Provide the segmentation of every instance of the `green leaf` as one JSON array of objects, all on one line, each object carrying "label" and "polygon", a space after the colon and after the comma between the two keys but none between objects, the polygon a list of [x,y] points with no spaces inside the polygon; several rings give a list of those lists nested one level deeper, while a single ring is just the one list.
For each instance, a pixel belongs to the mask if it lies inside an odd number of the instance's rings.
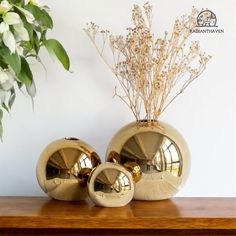
[{"label": "green leaf", "polygon": [[3,112],[0,108],[0,123],[3,117]]},{"label": "green leaf", "polygon": [[22,4],[23,0],[13,0],[11,1],[15,4]]},{"label": "green leaf", "polygon": [[21,69],[21,60],[18,54],[16,53],[12,53],[12,55],[8,49],[8,53],[7,50],[5,50],[6,52],[2,56],[6,64],[9,64],[16,74],[17,76],[20,73]]},{"label": "green leaf", "polygon": [[24,26],[28,32],[30,39],[32,39],[33,35],[33,26],[29,23],[27,21],[25,16],[19,11],[18,12],[18,13],[21,17],[22,23],[23,21]]},{"label": "green leaf", "polygon": [[21,57],[21,71],[18,77],[19,81],[21,81],[23,83],[27,86],[31,86],[31,85],[33,81],[33,76],[30,68],[28,63],[25,58]]},{"label": "green leaf", "polygon": [[34,81],[31,82],[33,83],[29,86],[26,85],[26,90],[28,94],[31,98],[34,98],[36,94],[36,87]]},{"label": "green leaf", "polygon": [[[0,67],[5,68],[7,68],[7,64],[4,62],[3,58],[0,57]],[[1,56],[1,51],[0,54]]]},{"label": "green leaf", "polygon": [[11,108],[15,100],[16,96],[15,89],[13,89],[15,88],[11,89],[10,93],[11,92],[8,102],[8,106],[11,110]]},{"label": "green leaf", "polygon": [[54,54],[62,64],[66,70],[69,70],[70,68],[70,60],[67,53],[64,48],[61,44],[61,43],[54,39],[47,39],[49,40],[45,40],[43,43],[47,49],[50,54]]},{"label": "green leaf", "polygon": [[47,30],[45,30],[41,32],[40,41],[40,42],[44,42],[42,41],[46,40],[46,38]]},{"label": "green leaf", "polygon": [[41,9],[37,6],[29,4],[25,6],[25,9],[32,13],[34,16],[36,20],[39,24],[42,27],[52,29],[53,27],[53,23],[52,19],[48,13],[43,9]]},{"label": "green leaf", "polygon": [[4,69],[8,67],[8,63],[6,63],[3,57],[4,55],[9,54],[10,54],[10,50],[4,45],[0,43],[0,67],[2,67]]},{"label": "green leaf", "polygon": [[38,36],[36,32],[34,30],[33,35],[33,43],[36,54],[38,55],[39,50],[40,48],[40,44]]},{"label": "green leaf", "polygon": [[2,102],[1,104],[3,109],[4,108],[9,114],[9,109],[5,103],[6,102]]},{"label": "green leaf", "polygon": [[17,82],[18,88],[21,89],[23,85],[22,82],[18,81]]}]

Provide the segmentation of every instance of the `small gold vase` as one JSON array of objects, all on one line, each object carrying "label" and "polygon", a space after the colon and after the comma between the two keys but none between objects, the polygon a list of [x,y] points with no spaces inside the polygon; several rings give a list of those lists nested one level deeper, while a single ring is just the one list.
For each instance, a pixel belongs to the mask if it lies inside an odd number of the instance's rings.
[{"label": "small gold vase", "polygon": [[96,205],[104,207],[121,207],[126,205],[132,200],[134,193],[134,185],[132,176],[130,172],[120,165],[116,163],[103,163],[94,169],[89,177],[88,182],[88,191],[90,198]]},{"label": "small gold vase", "polygon": [[[167,123],[156,121],[148,122],[143,120],[139,122],[133,122],[125,126],[118,131],[112,139],[107,149],[106,158],[107,161],[119,163],[130,170],[133,168],[133,173],[135,184],[134,200],[160,200],[170,198],[176,194],[185,182],[188,176],[190,168],[190,155],[187,144],[179,132]],[[141,175],[134,174],[136,168],[138,174],[141,167]]]}]

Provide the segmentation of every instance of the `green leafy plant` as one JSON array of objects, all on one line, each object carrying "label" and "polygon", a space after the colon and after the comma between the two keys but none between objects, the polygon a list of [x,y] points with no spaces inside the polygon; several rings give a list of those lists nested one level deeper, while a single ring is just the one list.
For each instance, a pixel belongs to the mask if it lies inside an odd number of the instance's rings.
[{"label": "green leafy plant", "polygon": [[2,125],[3,113],[4,110],[8,112],[11,108],[16,97],[16,89],[25,90],[31,98],[34,98],[36,91],[34,80],[28,61],[32,57],[41,62],[39,55],[40,48],[45,47],[50,54],[54,54],[66,70],[69,70],[70,66],[70,60],[63,46],[55,39],[47,39],[47,32],[53,28],[53,21],[48,12],[49,8],[46,6],[40,4],[39,0],[0,0],[0,137],[2,137],[3,129]]}]

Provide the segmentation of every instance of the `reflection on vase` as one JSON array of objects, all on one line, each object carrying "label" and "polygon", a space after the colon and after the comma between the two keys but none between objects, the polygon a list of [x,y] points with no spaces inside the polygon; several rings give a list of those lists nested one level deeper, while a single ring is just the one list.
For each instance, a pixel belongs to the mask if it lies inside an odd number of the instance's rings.
[{"label": "reflection on vase", "polygon": [[182,166],[182,158],[179,150],[176,144],[169,138],[162,135],[158,133],[152,132],[142,132],[144,133],[139,133],[131,137],[124,145],[121,151],[120,158],[121,156],[121,163],[124,163],[128,161],[133,161],[137,163],[141,168],[143,173],[152,172],[161,172],[166,171],[170,173],[175,176],[181,176]]},{"label": "reflection on vase", "polygon": [[110,193],[110,194],[115,193],[113,194],[119,193],[123,194],[131,189],[130,182],[129,178],[122,172],[115,170],[109,169],[100,173],[95,180],[94,185],[94,190],[95,192]]}]

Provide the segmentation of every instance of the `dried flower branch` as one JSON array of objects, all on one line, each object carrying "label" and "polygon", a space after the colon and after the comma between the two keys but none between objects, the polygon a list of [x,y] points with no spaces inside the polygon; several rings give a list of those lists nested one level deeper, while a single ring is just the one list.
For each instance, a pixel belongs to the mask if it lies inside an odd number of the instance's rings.
[{"label": "dried flower branch", "polygon": [[[210,57],[200,50],[199,42],[195,41],[187,45],[187,43],[192,31],[195,27],[198,13],[197,9],[193,7],[190,15],[184,15],[181,19],[177,19],[174,24],[172,35],[165,32],[164,37],[155,39],[151,32],[152,20],[152,5],[146,3],[143,7],[144,12],[138,5],[134,5],[132,12],[132,20],[135,28],[127,28],[128,33],[125,38],[121,35],[115,36],[106,30],[100,30],[99,26],[94,23],[87,24],[86,33],[94,45],[98,53],[117,78],[123,91],[122,95],[118,95],[117,88],[114,94],[127,104],[133,113],[137,121],[145,118],[150,124],[152,120],[158,120],[163,111],[197,78],[202,74]],[[110,64],[104,55],[104,49],[106,46],[110,47],[113,59],[113,64]],[[141,117],[144,110],[145,112],[145,117]],[[103,43],[99,47],[99,42]]]}]

